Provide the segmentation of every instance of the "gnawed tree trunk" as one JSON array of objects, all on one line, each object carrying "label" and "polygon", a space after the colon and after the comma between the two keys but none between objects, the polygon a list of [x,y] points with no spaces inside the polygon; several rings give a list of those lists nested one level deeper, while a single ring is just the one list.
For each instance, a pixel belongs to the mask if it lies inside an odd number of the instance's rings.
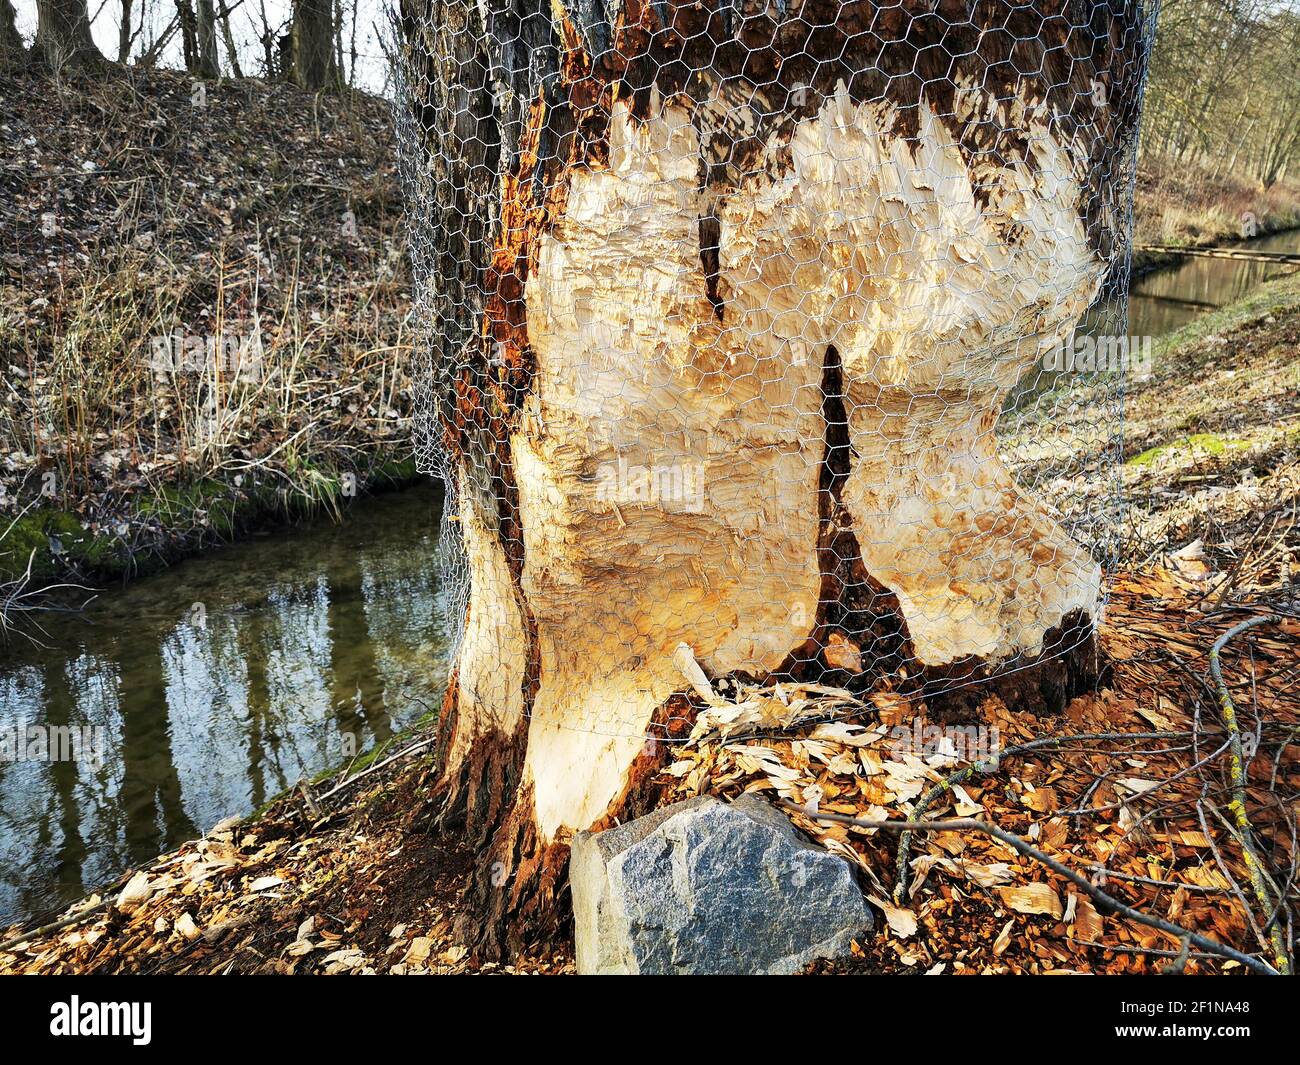
[{"label": "gnawed tree trunk", "polygon": [[512,952],[555,929],[571,834],[641,813],[669,750],[656,742],[688,708],[682,666],[693,656],[709,675],[824,677],[865,689],[879,682],[939,700],[984,679],[1015,709],[1054,709],[1096,675],[1091,637],[1101,578],[1095,560],[1013,482],[992,434],[1004,396],[1115,278],[1143,61],[1138,7],[1089,2],[874,3],[764,3],[550,4],[479,5],[462,0],[403,0],[404,72],[416,151],[407,166],[416,221],[415,264],[433,311],[435,415],[469,574],[467,616],[441,724],[439,797],[446,819],[480,843],[481,950]]},{"label": "gnawed tree trunk", "polygon": [[83,66],[101,66],[106,60],[93,41],[86,0],[37,0],[38,25],[34,49],[49,67],[57,69],[66,65]]}]

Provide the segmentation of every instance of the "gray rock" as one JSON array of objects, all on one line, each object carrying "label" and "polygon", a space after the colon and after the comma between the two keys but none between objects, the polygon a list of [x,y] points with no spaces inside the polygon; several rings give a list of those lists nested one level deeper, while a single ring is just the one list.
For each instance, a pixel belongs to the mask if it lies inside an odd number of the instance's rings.
[{"label": "gray rock", "polygon": [[872,917],[848,863],[807,841],[782,813],[760,799],[748,795],[730,804],[711,797],[700,797],[660,809],[643,818],[600,833],[579,833],[573,842],[570,876],[575,918],[577,970],[585,974],[795,973],[814,959],[844,956],[854,938],[871,929]]}]

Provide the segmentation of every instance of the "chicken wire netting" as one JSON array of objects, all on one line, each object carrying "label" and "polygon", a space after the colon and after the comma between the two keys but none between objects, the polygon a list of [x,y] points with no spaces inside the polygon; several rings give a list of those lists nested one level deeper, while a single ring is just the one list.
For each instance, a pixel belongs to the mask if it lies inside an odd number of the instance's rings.
[{"label": "chicken wire netting", "polygon": [[402,0],[393,17],[399,136],[415,282],[418,457],[445,484],[442,573],[455,640],[495,641],[501,657],[519,656],[516,613],[542,649],[542,678],[587,655],[631,672],[685,644],[709,674],[802,678],[862,692],[885,689],[933,697],[1066,655],[1092,639],[1120,526],[1119,443],[1124,375],[1147,370],[1145,338],[1128,338],[1126,307],[1137,120],[1155,7],[1118,2],[677,0],[620,6],[595,0]]}]

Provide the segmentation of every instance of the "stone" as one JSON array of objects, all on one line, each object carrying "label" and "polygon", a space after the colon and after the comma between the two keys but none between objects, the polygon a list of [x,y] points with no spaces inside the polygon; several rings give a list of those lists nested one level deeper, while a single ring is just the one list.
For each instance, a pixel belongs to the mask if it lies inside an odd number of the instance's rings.
[{"label": "stone", "polygon": [[816,959],[846,956],[852,941],[871,930],[872,918],[849,863],[806,840],[782,813],[758,797],[743,796],[732,804],[705,796],[668,806],[621,826],[598,833],[579,832],[573,843],[570,874],[575,920],[577,970],[584,974],[792,974]]}]

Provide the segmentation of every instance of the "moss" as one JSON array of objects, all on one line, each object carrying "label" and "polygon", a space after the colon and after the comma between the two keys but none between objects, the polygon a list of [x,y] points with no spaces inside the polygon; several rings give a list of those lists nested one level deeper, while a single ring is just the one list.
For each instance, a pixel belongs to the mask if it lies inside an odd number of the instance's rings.
[{"label": "moss", "polygon": [[121,566],[127,554],[126,547],[117,537],[89,530],[75,514],[54,508],[39,508],[28,512],[9,525],[0,528],[0,583],[18,580],[27,571],[29,562],[32,579],[37,582],[50,581],[71,570],[101,572],[110,571]]},{"label": "moss", "polygon": [[228,486],[210,478],[185,485],[165,485],[153,494],[142,499],[137,507],[137,515],[144,519],[155,519],[165,526],[187,524],[205,519],[208,525],[219,534],[226,535],[233,533],[238,505]]},{"label": "moss", "polygon": [[420,476],[414,456],[409,456],[403,459],[384,459],[377,464],[373,473],[373,477],[376,483],[399,487],[411,484]]},{"label": "moss", "polygon": [[294,485],[255,483],[240,488],[209,477],[183,484],[165,484],[136,500],[131,522],[151,524],[163,529],[164,541],[143,553],[134,553],[131,544],[111,531],[93,531],[75,513],[54,507],[33,509],[12,524],[0,524],[0,582],[15,580],[24,573],[31,556],[33,581],[42,584],[72,575],[82,579],[107,580],[149,573],[214,541],[229,541],[250,530],[311,518],[324,512],[337,519],[359,494],[410,485],[419,477],[413,458],[380,457],[369,471],[340,470],[303,461],[296,463]]},{"label": "moss", "polygon": [[1190,435],[1173,443],[1150,448],[1127,460],[1126,465],[1138,467],[1153,465],[1165,454],[1184,449],[1190,449],[1194,453],[1198,451],[1211,456],[1223,455],[1231,450],[1239,450],[1250,446],[1248,441],[1231,438],[1225,438],[1213,433],[1201,433]]}]

